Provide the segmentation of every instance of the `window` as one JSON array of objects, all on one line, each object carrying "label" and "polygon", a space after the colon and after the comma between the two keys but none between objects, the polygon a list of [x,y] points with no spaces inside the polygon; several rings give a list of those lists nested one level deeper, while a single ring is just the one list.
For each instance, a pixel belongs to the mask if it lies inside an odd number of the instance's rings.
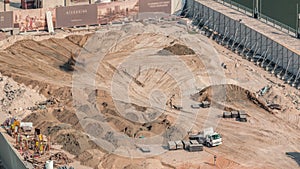
[{"label": "window", "polygon": [[213,140],[221,138],[219,134],[215,134],[217,135],[212,135],[212,138]]}]

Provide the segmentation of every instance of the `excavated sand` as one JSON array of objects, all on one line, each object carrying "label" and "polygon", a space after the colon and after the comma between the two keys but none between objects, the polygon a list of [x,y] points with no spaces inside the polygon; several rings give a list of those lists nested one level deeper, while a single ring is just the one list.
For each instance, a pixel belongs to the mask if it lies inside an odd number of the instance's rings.
[{"label": "excavated sand", "polygon": [[[82,164],[95,168],[228,168],[232,169],[285,168],[296,168],[300,166],[296,161],[286,155],[287,152],[300,152],[299,143],[300,112],[298,103],[299,91],[283,83],[260,68],[215,43],[207,37],[186,31],[186,26],[174,23],[143,24],[135,23],[126,25],[110,27],[88,35],[73,35],[68,37],[39,39],[39,41],[24,39],[0,52],[0,73],[10,77],[20,84],[25,84],[24,88],[32,94],[32,98],[24,96],[25,101],[14,101],[12,109],[19,106],[25,109],[38,101],[44,101],[49,98],[55,98],[56,102],[45,110],[34,111],[24,119],[34,122],[34,125],[41,128],[43,133],[49,135],[66,150],[73,154]],[[166,151],[161,145],[166,145],[166,141],[185,138],[188,130],[199,131],[208,126],[214,127],[223,137],[223,145],[212,148],[204,148],[203,152],[190,153],[182,150],[176,151]],[[245,110],[248,115],[248,122],[243,123],[230,119],[221,119],[224,109]],[[210,109],[193,109],[189,106],[205,99],[214,101]],[[282,110],[270,110],[264,107],[268,101],[282,105]],[[267,85],[273,87],[263,98],[255,93]],[[151,154],[141,153],[139,146],[149,145]],[[213,155],[217,155],[217,166],[213,166]],[[171,105],[181,107],[181,111],[171,108]],[[13,90],[24,89],[14,84]],[[221,68],[221,63],[226,63],[227,69]],[[132,157],[148,157],[138,159]]]}]

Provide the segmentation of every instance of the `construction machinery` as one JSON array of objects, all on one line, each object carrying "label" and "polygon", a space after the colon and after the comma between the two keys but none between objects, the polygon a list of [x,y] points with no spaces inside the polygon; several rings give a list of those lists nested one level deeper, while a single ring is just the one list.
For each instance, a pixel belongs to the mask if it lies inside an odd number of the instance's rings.
[{"label": "construction machinery", "polygon": [[220,134],[214,131],[212,127],[210,127],[203,130],[203,131],[196,134],[190,134],[189,137],[190,140],[196,140],[201,144],[206,145],[208,147],[214,147],[222,144],[222,138]]}]

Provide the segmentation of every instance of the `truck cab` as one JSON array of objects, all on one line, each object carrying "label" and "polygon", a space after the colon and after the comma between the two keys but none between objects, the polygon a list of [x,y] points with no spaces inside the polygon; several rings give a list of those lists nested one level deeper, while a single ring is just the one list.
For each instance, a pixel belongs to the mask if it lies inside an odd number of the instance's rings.
[{"label": "truck cab", "polygon": [[192,140],[196,140],[201,144],[206,145],[208,147],[214,147],[222,144],[222,138],[220,134],[214,131],[212,127],[211,127],[203,130],[203,131],[196,134],[189,134],[189,139]]},{"label": "truck cab", "polygon": [[212,147],[217,146],[222,144],[222,138],[220,134],[215,132],[213,134],[209,135],[206,136],[206,141],[205,141],[207,146],[210,147]]}]

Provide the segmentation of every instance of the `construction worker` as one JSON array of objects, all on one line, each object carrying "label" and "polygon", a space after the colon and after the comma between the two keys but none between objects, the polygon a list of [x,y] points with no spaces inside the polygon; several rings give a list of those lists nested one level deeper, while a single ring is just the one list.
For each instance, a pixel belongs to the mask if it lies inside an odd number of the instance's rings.
[{"label": "construction worker", "polygon": [[44,135],[40,134],[38,136],[38,144],[39,142],[38,148],[40,153],[42,154],[43,152],[43,136]]},{"label": "construction worker", "polygon": [[35,139],[35,152],[39,152],[39,143],[38,139]]},{"label": "construction worker", "polygon": [[14,134],[15,127],[14,123],[11,124],[10,133],[13,138],[14,138],[15,135]]},{"label": "construction worker", "polygon": [[13,131],[15,135],[16,137],[19,130],[20,126],[20,121],[16,118],[15,118],[14,123],[13,122],[14,125],[14,129]]},{"label": "construction worker", "polygon": [[39,148],[40,154],[43,154],[44,146],[43,147],[43,142],[40,142],[40,147]]},{"label": "construction worker", "polygon": [[28,149],[28,142],[29,136],[27,135],[25,135],[24,142],[25,151],[29,150]]}]

